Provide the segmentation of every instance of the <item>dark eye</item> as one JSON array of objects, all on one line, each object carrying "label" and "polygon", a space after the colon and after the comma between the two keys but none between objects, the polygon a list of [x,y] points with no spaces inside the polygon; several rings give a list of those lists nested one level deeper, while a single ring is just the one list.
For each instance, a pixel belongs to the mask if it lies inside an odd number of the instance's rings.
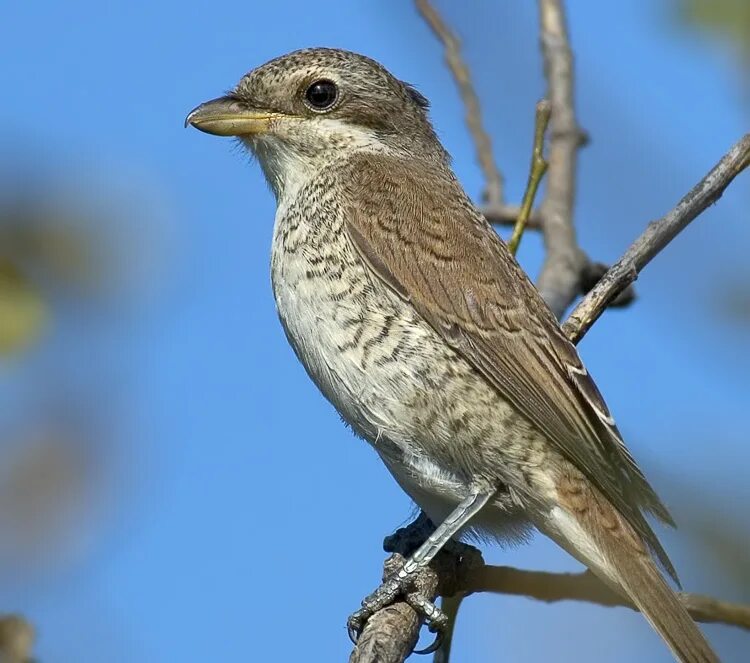
[{"label": "dark eye", "polygon": [[327,110],[333,106],[337,100],[338,96],[338,89],[335,83],[329,80],[319,80],[311,84],[307,89],[305,93],[305,98],[308,105],[315,110]]}]

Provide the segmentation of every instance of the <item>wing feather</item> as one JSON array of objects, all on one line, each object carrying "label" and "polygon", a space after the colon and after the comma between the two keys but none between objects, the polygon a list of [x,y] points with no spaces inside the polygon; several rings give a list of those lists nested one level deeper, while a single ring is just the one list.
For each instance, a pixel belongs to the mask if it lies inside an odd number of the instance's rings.
[{"label": "wing feather", "polygon": [[495,232],[468,199],[451,173],[420,163],[412,165],[392,158],[369,155],[351,159],[345,176],[348,202],[347,225],[348,236],[371,271],[398,295],[412,304],[423,318],[537,428],[562,455],[575,465],[615,506],[643,538],[673,577],[675,572],[641,511],[648,511],[671,525],[671,518],[628,451],[595,384],[582,363],[574,346],[567,340],[550,310]]}]

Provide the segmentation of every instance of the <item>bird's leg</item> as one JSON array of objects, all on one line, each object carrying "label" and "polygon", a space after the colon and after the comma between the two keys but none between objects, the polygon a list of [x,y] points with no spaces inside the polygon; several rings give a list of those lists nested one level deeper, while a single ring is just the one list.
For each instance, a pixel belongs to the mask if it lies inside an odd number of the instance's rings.
[{"label": "bird's leg", "polygon": [[436,643],[428,649],[432,652],[440,643],[440,634],[447,624],[447,618],[438,607],[426,597],[413,590],[412,580],[418,572],[429,564],[440,551],[486,504],[495,493],[476,490],[470,493],[428,537],[403,565],[399,571],[386,580],[371,594],[362,601],[362,607],[350,617],[347,624],[350,637],[355,642],[367,621],[374,613],[391,604],[402,595],[406,601],[428,625],[431,631],[438,633]]},{"label": "bird's leg", "polygon": [[[410,557],[428,538],[436,529],[434,524],[422,510],[418,517],[410,523],[384,538],[383,545],[384,551],[390,553],[398,553],[405,558]],[[473,546],[454,539],[449,539],[441,550],[458,558],[463,558],[477,552]]]}]

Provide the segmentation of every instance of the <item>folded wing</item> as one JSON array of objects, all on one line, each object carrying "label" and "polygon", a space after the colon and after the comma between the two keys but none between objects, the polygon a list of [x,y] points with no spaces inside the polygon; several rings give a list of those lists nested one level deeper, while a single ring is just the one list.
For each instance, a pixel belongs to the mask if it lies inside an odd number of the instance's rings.
[{"label": "folded wing", "polygon": [[676,581],[674,569],[643,515],[642,509],[671,524],[671,518],[629,453],[596,386],[583,365],[574,346],[566,339],[553,315],[495,232],[468,200],[459,184],[449,174],[421,163],[413,168],[396,160],[370,156],[350,160],[348,177],[349,205],[346,211],[348,236],[372,272],[402,298],[411,302],[424,319],[520,411],[546,438],[596,486],[633,527]]}]

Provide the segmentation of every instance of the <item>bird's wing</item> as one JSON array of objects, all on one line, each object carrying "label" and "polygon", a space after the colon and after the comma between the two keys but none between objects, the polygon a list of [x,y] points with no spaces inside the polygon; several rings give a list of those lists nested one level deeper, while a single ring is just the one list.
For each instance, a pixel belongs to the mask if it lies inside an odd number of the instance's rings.
[{"label": "bird's wing", "polygon": [[550,310],[495,232],[473,206],[451,174],[420,163],[409,164],[395,159],[369,155],[352,159],[345,174],[347,234],[370,270],[402,298],[409,301],[430,325],[544,435],[555,449],[576,466],[633,525],[673,577],[675,572],[640,509],[644,509],[671,524],[671,518],[628,451],[597,388],[582,363],[574,346],[567,340]]}]

